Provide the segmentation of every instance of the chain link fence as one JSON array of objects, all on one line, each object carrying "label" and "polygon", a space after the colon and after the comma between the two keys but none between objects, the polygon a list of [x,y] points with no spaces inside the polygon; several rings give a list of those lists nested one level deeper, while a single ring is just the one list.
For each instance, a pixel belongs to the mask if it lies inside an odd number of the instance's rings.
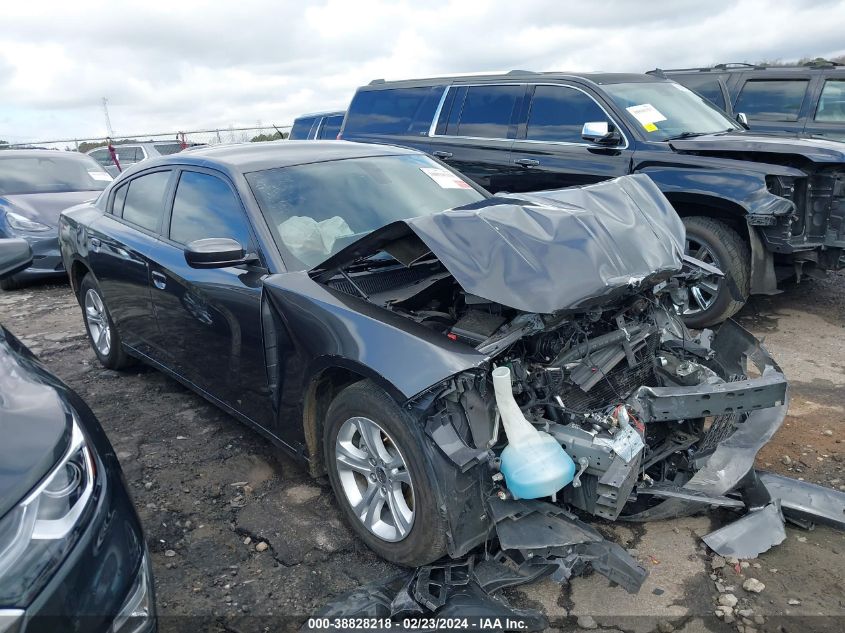
[{"label": "chain link fence", "polygon": [[277,140],[287,138],[291,125],[269,126],[243,127],[231,127],[199,130],[132,134],[116,134],[111,137],[88,137],[42,140],[4,144],[0,144],[0,149],[42,148],[84,152],[108,145],[109,141],[116,146],[127,143],[156,142],[182,143],[189,145],[205,144],[209,145]]}]

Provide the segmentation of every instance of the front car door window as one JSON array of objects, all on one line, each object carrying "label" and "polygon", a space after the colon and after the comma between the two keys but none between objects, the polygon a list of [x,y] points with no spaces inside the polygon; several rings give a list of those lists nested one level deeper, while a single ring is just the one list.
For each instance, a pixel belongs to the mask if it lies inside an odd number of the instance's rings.
[{"label": "front car door window", "polygon": [[825,80],[825,82],[815,114],[815,121],[827,123],[845,123],[845,79]]},{"label": "front car door window", "polygon": [[229,185],[218,177],[200,172],[184,171],[180,176],[175,195],[170,224],[169,236],[171,240],[184,245],[192,241],[207,238],[231,238],[239,242],[246,249],[250,244],[250,234],[244,214],[240,204]]},{"label": "front car door window", "polygon": [[535,89],[527,122],[526,139],[531,140],[576,143],[584,143],[581,134],[584,122],[607,121],[608,117],[602,108],[589,96],[574,88],[563,86],[539,85]]},{"label": "front car door window", "polygon": [[171,172],[167,170],[147,174],[134,179],[128,184],[128,190],[125,197],[122,215],[123,219],[149,231],[154,232],[158,230],[164,207],[164,201]]},{"label": "front car door window", "polygon": [[751,119],[770,121],[793,122],[798,121],[802,105],[809,81],[805,79],[782,79],[762,80],[750,79],[743,87],[738,97],[734,108],[735,112],[744,113]]}]

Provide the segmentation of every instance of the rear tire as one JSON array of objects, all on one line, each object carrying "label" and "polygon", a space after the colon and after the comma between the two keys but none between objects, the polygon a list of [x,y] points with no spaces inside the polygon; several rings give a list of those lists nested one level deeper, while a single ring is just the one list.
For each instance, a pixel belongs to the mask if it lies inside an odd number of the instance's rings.
[{"label": "rear tire", "polygon": [[404,411],[384,391],[367,379],[345,388],[330,405],[324,427],[324,452],[330,481],[347,523],[370,548],[387,560],[412,567],[428,564],[442,557],[446,552],[447,521],[438,507],[438,482],[421,446],[425,439],[419,430],[418,421]]},{"label": "rear tire", "polygon": [[101,364],[108,369],[117,370],[130,366],[134,363],[134,359],[126,354],[118,332],[112,320],[98,285],[92,274],[87,273],[80,284],[78,299],[83,313],[83,319],[91,346]]},{"label": "rear tire", "polygon": [[0,280],[0,289],[7,291],[11,291],[19,289],[25,285],[23,283],[14,277],[11,277]]},{"label": "rear tire", "polygon": [[[692,287],[689,293],[689,310],[683,314],[683,319],[687,326],[694,328],[702,328],[717,324],[731,317],[743,307],[750,293],[750,266],[751,258],[749,245],[736,231],[723,221],[703,216],[684,217],[687,235],[686,248],[687,254],[714,265],[724,273],[725,278],[717,280],[703,280],[701,284]],[[735,300],[728,283],[732,283],[739,292],[742,300]]]}]

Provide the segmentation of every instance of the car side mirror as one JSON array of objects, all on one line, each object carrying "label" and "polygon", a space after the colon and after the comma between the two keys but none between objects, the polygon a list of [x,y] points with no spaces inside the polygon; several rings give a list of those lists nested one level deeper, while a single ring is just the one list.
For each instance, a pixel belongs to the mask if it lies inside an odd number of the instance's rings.
[{"label": "car side mirror", "polygon": [[747,116],[744,112],[740,112],[736,114],[736,121],[742,126],[746,129],[750,129]]},{"label": "car side mirror", "polygon": [[257,261],[257,257],[246,253],[243,246],[236,240],[229,238],[206,238],[189,242],[185,247],[184,256],[189,266],[200,269],[220,268],[241,265]]},{"label": "car side mirror", "polygon": [[24,239],[15,238],[13,239],[0,239],[0,279],[4,279],[12,276],[24,270],[30,266],[33,258],[30,244]]},{"label": "car side mirror", "polygon": [[615,126],[607,121],[584,122],[581,134],[582,138],[587,141],[599,144],[608,145],[615,145],[620,141],[620,137],[615,128]]}]

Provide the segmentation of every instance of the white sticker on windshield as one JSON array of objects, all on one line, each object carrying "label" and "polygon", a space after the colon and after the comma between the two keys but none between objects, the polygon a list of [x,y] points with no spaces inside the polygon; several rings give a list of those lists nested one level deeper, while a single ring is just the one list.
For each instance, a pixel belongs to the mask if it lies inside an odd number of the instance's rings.
[{"label": "white sticker on windshield", "polygon": [[100,181],[109,181],[113,180],[112,176],[105,172],[104,171],[88,170],[88,174],[92,179]]},{"label": "white sticker on windshield", "polygon": [[666,120],[666,117],[659,112],[655,107],[648,103],[627,107],[626,110],[633,116],[644,126]]},{"label": "white sticker on windshield", "polygon": [[447,189],[471,189],[471,186],[457,175],[442,168],[430,168],[420,167],[421,171],[429,177],[442,188]]}]

